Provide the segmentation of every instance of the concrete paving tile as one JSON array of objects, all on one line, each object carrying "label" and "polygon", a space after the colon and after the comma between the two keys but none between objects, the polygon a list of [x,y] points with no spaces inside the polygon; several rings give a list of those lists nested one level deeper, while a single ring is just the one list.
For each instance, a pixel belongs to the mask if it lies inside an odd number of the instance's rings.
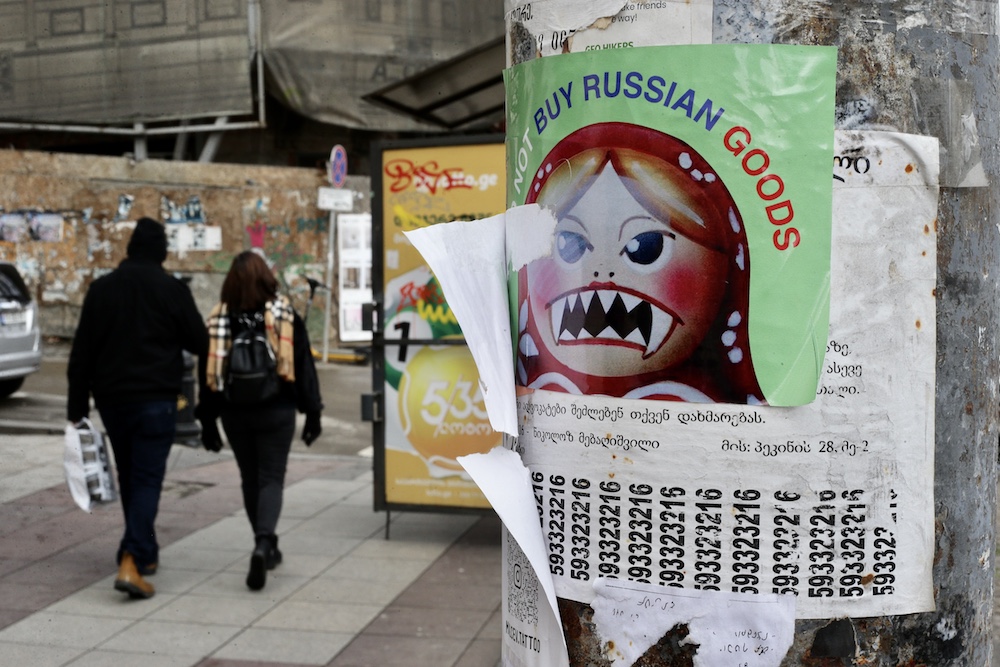
[{"label": "concrete paving tile", "polygon": [[429,532],[433,534],[453,534],[460,535],[466,532],[483,517],[478,513],[446,513],[424,512],[392,512],[391,517],[392,531],[400,531],[401,535],[411,531],[415,534],[422,532]]},{"label": "concrete paving tile", "polygon": [[[284,545],[282,542],[283,562],[271,573],[286,576],[312,578],[323,575],[337,561],[336,557],[325,555],[316,555],[297,553],[291,553],[284,550]],[[242,553],[237,565],[231,565],[228,570],[241,570],[245,573],[248,567],[248,561]]]},{"label": "concrete paving tile", "polygon": [[351,556],[376,559],[411,560],[423,562],[428,564],[441,555],[451,545],[451,540],[430,542],[420,541],[412,541],[394,538],[387,540],[380,536],[370,538],[363,541],[357,547],[351,551]]},{"label": "concrete paving tile", "polygon": [[181,541],[160,549],[160,563],[165,567],[175,567],[179,569],[215,572],[226,569],[238,562],[242,563],[249,552],[246,548],[233,549],[229,548],[211,548],[195,547],[186,542]]},{"label": "concrete paving tile", "polygon": [[369,605],[376,604],[384,606],[393,601],[407,586],[410,582],[370,581],[350,579],[318,578],[310,582],[291,596],[290,600],[298,602],[345,603],[357,603]]},{"label": "concrete paving tile", "polygon": [[[344,498],[339,504],[344,505],[358,506],[372,508],[374,504],[373,490],[368,482],[364,487]],[[380,512],[383,516],[383,522],[385,512]]]},{"label": "concrete paving tile", "polygon": [[4,628],[15,623],[28,616],[33,612],[29,610],[13,609],[0,609],[0,629]]},{"label": "concrete paving tile", "polygon": [[[211,572],[175,567],[173,563],[165,562],[160,567],[155,575],[147,579],[153,584],[157,592],[180,594],[186,593],[197,586],[201,586],[212,574]],[[107,579],[109,588],[113,585],[114,575]]]},{"label": "concrete paving tile", "polygon": [[35,585],[27,584],[16,584],[0,578],[0,599],[6,609],[15,610],[25,610],[34,612],[45,607],[58,600],[65,595],[65,591],[57,588],[49,587],[39,584]]},{"label": "concrete paving tile", "polygon": [[423,578],[429,580],[443,583],[461,581],[467,581],[471,583],[494,583],[501,586],[501,565],[498,546],[491,549],[483,547],[467,548],[460,544],[454,545],[429,567]]},{"label": "concrete paving tile", "polygon": [[310,517],[315,515],[331,505],[335,505],[341,498],[347,495],[347,489],[339,488],[338,482],[319,479],[307,479],[285,488],[282,509],[282,514],[293,517]]},{"label": "concrete paving tile", "polygon": [[[60,483],[53,485],[47,485],[39,488],[30,494],[19,498],[17,502],[35,505],[43,505],[57,507],[76,512],[82,512],[72,500],[64,479]],[[53,459],[49,459],[43,464],[50,468]],[[106,506],[102,505],[97,507],[94,511],[102,511]],[[58,455],[55,460],[62,460],[61,448]]]},{"label": "concrete paving tile", "polygon": [[455,609],[486,610],[492,611],[497,608],[500,603],[501,593],[499,587],[491,585],[469,585],[454,587],[434,582],[425,582],[422,578],[409,587],[395,600],[394,604],[402,606],[423,607],[431,605],[439,605]]},{"label": "concrete paving tile", "polygon": [[492,511],[488,511],[480,515],[480,519],[475,524],[463,537],[463,543],[470,546],[481,545],[500,545],[502,529],[502,523],[496,513]]},{"label": "concrete paving tile", "polygon": [[467,531],[471,524],[466,521],[457,522],[452,519],[439,523],[408,522],[404,521],[398,522],[394,519],[390,527],[390,540],[413,542],[442,542],[450,544],[460,537]]},{"label": "concrete paving tile", "polygon": [[352,540],[352,548],[363,540],[383,537],[384,529],[381,525],[346,519],[335,519],[330,517],[322,518],[313,517],[302,521],[293,528],[286,529],[283,533],[289,535],[296,533],[311,533],[328,541],[339,540]]},{"label": "concrete paving tile", "polygon": [[408,607],[393,605],[383,610],[373,622],[365,630],[366,635],[370,634],[387,636],[426,637],[465,639],[470,640],[476,637],[491,615],[490,611],[485,610],[481,611],[464,609],[421,607]]},{"label": "concrete paving tile", "polygon": [[212,486],[201,487],[198,492],[179,498],[174,499],[169,505],[170,509],[177,512],[186,517],[204,517],[221,518],[235,513],[243,509],[241,492],[238,485],[217,484]]},{"label": "concrete paving tile", "polygon": [[420,638],[398,637],[389,642],[381,636],[363,634],[354,640],[329,663],[328,667],[411,667],[415,665],[428,666],[449,666],[454,664],[465,651],[469,644],[467,640],[440,638]]},{"label": "concrete paving tile", "polygon": [[215,658],[208,658],[198,663],[193,667],[306,667],[300,663],[295,664],[287,662],[278,662],[254,660],[239,660]]},{"label": "concrete paving tile", "polygon": [[130,625],[133,621],[126,619],[103,617],[96,617],[47,611],[43,611],[32,615],[0,631],[0,642],[9,642],[42,646],[53,646],[73,648],[90,648],[112,637]]},{"label": "concrete paving tile", "polygon": [[361,544],[362,539],[332,535],[312,530],[307,520],[293,530],[280,533],[280,547],[283,553],[290,554],[326,555],[332,558],[337,558],[351,552]]},{"label": "concrete paving tile", "polygon": [[[218,463],[220,468],[225,465],[225,469],[235,468],[235,464],[231,450],[225,450],[218,452],[213,452],[200,448],[194,448],[175,444],[171,449],[167,464],[167,471],[172,472],[198,467],[211,467]],[[220,472],[216,470],[212,472]]]},{"label": "concrete paving tile", "polygon": [[63,667],[68,661],[81,654],[84,649],[65,647],[32,645],[12,643],[0,640],[0,655],[3,659],[5,665],[18,666],[24,665],[34,667]]},{"label": "concrete paving tile", "polygon": [[148,655],[169,655],[201,657],[212,653],[227,642],[240,631],[240,627],[198,623],[181,623],[147,620],[136,621],[125,631],[96,646],[102,650],[118,651]]},{"label": "concrete paving tile", "polygon": [[231,598],[241,598],[251,596],[261,597],[275,602],[285,599],[297,591],[310,581],[307,577],[294,576],[282,573],[281,567],[268,572],[265,588],[259,591],[252,591],[245,584],[247,570],[222,572],[211,576],[198,586],[197,595],[215,595]]},{"label": "concrete paving tile", "polygon": [[352,465],[348,467],[335,468],[322,475],[312,475],[308,478],[288,487],[296,493],[300,492],[298,486],[309,483],[301,489],[308,489],[310,484],[322,489],[325,506],[326,505],[338,502],[364,488],[371,487],[371,472],[359,474],[357,465]]},{"label": "concrete paving tile", "polygon": [[[217,531],[213,529],[215,523],[211,523],[206,527],[185,536],[170,544],[199,549],[248,549],[247,553],[253,550],[254,541],[253,534],[250,530],[250,525],[245,518],[230,517],[222,520],[228,524],[225,528]],[[239,521],[244,522],[239,526]]]},{"label": "concrete paving tile", "polygon": [[[210,657],[221,659],[255,661],[269,663],[315,665],[327,665],[354,636],[348,633],[340,634],[259,628],[250,628],[233,638]],[[414,662],[410,665],[424,664],[429,665],[441,663],[424,663]]]},{"label": "concrete paving tile", "polygon": [[321,574],[320,578],[345,579],[351,579],[363,581],[386,581],[411,583],[428,568],[427,562],[420,560],[414,560],[383,558],[368,558],[356,555],[352,553],[338,560]]},{"label": "concrete paving tile", "polygon": [[373,512],[370,507],[363,507],[348,505],[336,505],[321,512],[309,519],[309,525],[327,534],[363,538],[384,536],[385,514]]},{"label": "concrete paving tile", "polygon": [[108,667],[112,665],[119,665],[126,667],[133,665],[140,665],[144,667],[193,667],[199,663],[202,658],[195,656],[165,655],[153,655],[142,653],[102,650],[94,650],[86,653],[75,660],[66,664],[65,667]]},{"label": "concrete paving tile", "polygon": [[0,543],[0,557],[39,559],[87,541],[100,532],[113,529],[120,525],[120,518],[116,515],[112,516],[104,513],[89,515],[79,512],[62,512],[45,520],[33,523],[20,530],[8,534]]},{"label": "concrete paving tile", "polygon": [[[25,527],[33,523],[45,520],[55,515],[66,511],[66,509],[49,505],[35,505],[20,501],[4,503],[4,510],[0,515],[0,537]],[[0,486],[2,486],[2,480],[0,480]]]},{"label": "concrete paving tile", "polygon": [[502,609],[497,609],[492,613],[490,617],[477,635],[477,639],[492,640],[500,641],[503,635],[503,626]]},{"label": "concrete paving tile", "polygon": [[251,625],[274,607],[275,603],[269,599],[257,596],[245,595],[238,599],[208,595],[187,594],[174,599],[147,616],[152,621],[163,621],[212,624],[246,627]]},{"label": "concrete paving tile", "polygon": [[186,547],[209,549],[225,548],[227,549],[241,547],[252,551],[254,544],[253,534],[247,520],[241,511],[239,516],[234,515],[210,523],[196,532],[191,533],[177,540],[171,545],[182,545]]},{"label": "concrete paving tile", "polygon": [[477,639],[470,644],[453,667],[499,667],[501,656],[501,644],[500,639],[491,640]]},{"label": "concrete paving tile", "polygon": [[10,574],[28,566],[35,561],[28,559],[0,558],[0,577],[5,577]]},{"label": "concrete paving tile", "polygon": [[53,558],[43,558],[6,576],[5,581],[14,584],[30,585],[39,584],[68,591],[76,590],[89,584],[97,578],[107,574],[111,569],[107,564],[103,564],[90,559],[85,559],[76,563],[64,559],[60,561]]},{"label": "concrete paving tile", "polygon": [[290,599],[279,604],[252,625],[256,628],[267,628],[301,630],[331,633],[343,633],[356,634],[363,630],[382,610],[382,605],[372,605],[341,603],[319,603],[294,601]]},{"label": "concrete paving tile", "polygon": [[120,541],[122,526],[116,521],[113,528],[97,534],[85,541],[52,555],[51,560],[71,566],[84,566],[102,574],[117,570],[116,555]]},{"label": "concrete paving tile", "polygon": [[113,589],[111,579],[91,585],[46,607],[46,611],[98,617],[108,617],[135,620],[146,617],[154,611],[176,599],[176,595],[158,590],[154,597],[147,599],[132,599]]},{"label": "concrete paving tile", "polygon": [[[61,484],[66,485],[65,474],[60,467],[50,466],[41,467],[32,467],[17,473],[3,476],[0,486],[0,503],[5,503],[22,498],[36,491],[37,489]],[[67,487],[65,491],[69,504],[73,503]]]}]

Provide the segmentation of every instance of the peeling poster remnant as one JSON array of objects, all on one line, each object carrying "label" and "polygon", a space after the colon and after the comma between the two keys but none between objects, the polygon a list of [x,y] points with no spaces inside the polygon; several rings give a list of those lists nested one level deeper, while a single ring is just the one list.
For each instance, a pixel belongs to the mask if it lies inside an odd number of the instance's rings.
[{"label": "peeling poster remnant", "polygon": [[131,219],[131,210],[134,203],[134,196],[127,194],[120,194],[118,198],[118,204],[113,221],[116,222],[123,222]]},{"label": "peeling poster remnant", "polygon": [[160,213],[163,222],[168,224],[175,223],[206,223],[206,217],[199,195],[191,195],[185,204],[181,205],[176,204],[166,196],[161,196],[161,209]]},{"label": "peeling poster remnant", "polygon": [[0,240],[15,243],[30,241],[57,242],[62,241],[64,221],[63,214],[31,211],[25,212],[12,212],[0,214]]},{"label": "peeling poster remnant", "polygon": [[613,667],[630,667],[676,624],[686,624],[689,633],[684,643],[698,645],[693,659],[695,667],[778,667],[794,640],[795,596],[791,594],[780,595],[725,592],[710,590],[686,590],[653,584],[602,578],[594,582],[594,624]]},{"label": "peeling poster remnant", "polygon": [[595,1],[583,3],[560,0],[533,0],[516,4],[506,13],[507,29],[512,49],[508,54],[508,65],[513,65],[538,57],[580,52],[682,44],[712,44],[713,0],[658,0],[650,2]]}]

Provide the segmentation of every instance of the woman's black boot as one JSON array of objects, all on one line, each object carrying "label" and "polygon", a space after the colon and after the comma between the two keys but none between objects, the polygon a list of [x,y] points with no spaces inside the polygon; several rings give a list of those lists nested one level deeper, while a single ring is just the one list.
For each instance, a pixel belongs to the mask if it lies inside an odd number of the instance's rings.
[{"label": "woman's black boot", "polygon": [[283,557],[281,552],[278,548],[278,538],[276,535],[269,538],[271,543],[266,561],[266,566],[268,570],[273,570],[277,565],[281,563]]},{"label": "woman's black boot", "polygon": [[258,537],[255,548],[251,556],[249,572],[246,579],[246,585],[252,590],[259,590],[263,588],[266,582],[267,565],[269,553],[272,548],[271,541],[265,537]]}]

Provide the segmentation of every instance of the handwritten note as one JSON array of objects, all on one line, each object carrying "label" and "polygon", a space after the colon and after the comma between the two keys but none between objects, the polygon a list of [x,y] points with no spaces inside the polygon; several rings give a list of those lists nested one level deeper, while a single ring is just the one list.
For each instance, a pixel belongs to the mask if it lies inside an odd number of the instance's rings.
[{"label": "handwritten note", "polygon": [[594,582],[596,596],[592,604],[597,630],[608,650],[608,657],[614,667],[629,667],[677,624],[687,624],[689,633],[684,643],[698,645],[693,659],[695,667],[777,667],[791,645],[794,636],[795,596],[722,592],[706,590],[690,590],[616,579],[599,579]]}]

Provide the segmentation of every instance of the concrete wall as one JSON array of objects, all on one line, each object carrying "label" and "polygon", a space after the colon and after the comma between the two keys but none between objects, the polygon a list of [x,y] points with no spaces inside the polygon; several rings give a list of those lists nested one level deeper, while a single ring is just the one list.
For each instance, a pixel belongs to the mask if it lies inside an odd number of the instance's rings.
[{"label": "concrete wall", "polygon": [[[187,277],[200,308],[205,315],[218,297],[219,288],[233,257],[242,250],[260,246],[272,261],[300,313],[304,311],[308,296],[307,275],[332,286],[330,344],[337,347],[336,280],[327,282],[327,257],[331,214],[317,208],[317,188],[327,185],[323,170],[150,160],[137,163],[128,159],[6,150],[0,150],[0,259],[15,262],[39,301],[44,336],[72,337],[85,292],[93,279],[113,269],[122,260],[135,220],[146,215],[158,219],[195,220],[168,224],[168,232],[181,232],[182,249],[171,251],[164,268]],[[355,213],[370,213],[369,177],[348,177],[345,189],[353,191]],[[310,310],[309,327],[314,344],[322,340],[325,296],[318,292]],[[209,231],[207,244],[187,244],[184,239],[201,238],[200,231]]]}]

